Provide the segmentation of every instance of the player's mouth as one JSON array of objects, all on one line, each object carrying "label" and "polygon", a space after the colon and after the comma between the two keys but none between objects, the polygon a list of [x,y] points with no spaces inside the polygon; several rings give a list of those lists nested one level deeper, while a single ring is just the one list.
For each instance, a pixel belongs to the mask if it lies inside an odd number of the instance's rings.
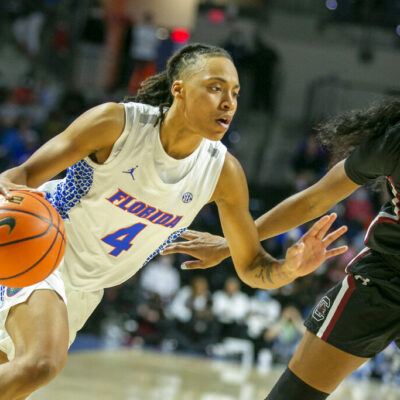
[{"label": "player's mouth", "polygon": [[222,116],[216,120],[217,124],[218,124],[226,130],[229,128],[232,118],[231,116]]}]

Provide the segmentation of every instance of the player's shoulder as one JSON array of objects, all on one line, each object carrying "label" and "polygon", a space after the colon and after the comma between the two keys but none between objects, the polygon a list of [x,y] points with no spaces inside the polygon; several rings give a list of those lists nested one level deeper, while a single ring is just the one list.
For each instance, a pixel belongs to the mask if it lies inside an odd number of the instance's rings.
[{"label": "player's shoulder", "polygon": [[124,125],[125,115],[124,107],[118,103],[110,102],[106,102],[108,103],[103,103],[92,108],[82,115],[85,121],[91,123],[93,127],[103,127],[107,129],[111,129],[114,127],[119,127]]},{"label": "player's shoulder", "polygon": [[159,106],[155,106],[148,104],[144,103],[140,103],[132,101],[128,101],[128,102],[119,103],[127,110],[129,110],[139,114],[159,114],[160,112],[160,108]]},{"label": "player's shoulder", "polygon": [[216,201],[219,199],[224,198],[225,199],[231,196],[238,191],[240,192],[244,189],[248,190],[247,189],[247,185],[245,175],[242,167],[239,161],[231,153],[227,152],[225,157],[224,162],[219,179],[216,189],[213,196],[213,200]]},{"label": "player's shoulder", "polygon": [[122,104],[114,102],[107,102],[99,105],[93,108],[92,110],[96,111],[97,113],[110,118],[116,117],[120,117],[124,112],[124,108]]},{"label": "player's shoulder", "polygon": [[234,176],[243,172],[243,169],[240,163],[236,157],[232,155],[228,150],[226,154],[223,167],[221,173],[222,174],[223,174],[227,177]]}]

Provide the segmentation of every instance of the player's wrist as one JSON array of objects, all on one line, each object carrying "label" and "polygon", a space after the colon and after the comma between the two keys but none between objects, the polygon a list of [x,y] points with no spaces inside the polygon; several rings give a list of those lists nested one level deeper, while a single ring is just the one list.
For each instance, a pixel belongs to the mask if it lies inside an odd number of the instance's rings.
[{"label": "player's wrist", "polygon": [[227,240],[224,238],[222,238],[220,245],[220,254],[223,260],[224,259],[229,258],[231,255]]},{"label": "player's wrist", "polygon": [[295,268],[294,267],[291,262],[289,262],[285,259],[286,260],[282,260],[278,261],[281,263],[281,271],[286,277],[289,281],[290,282],[298,278],[297,269]]}]

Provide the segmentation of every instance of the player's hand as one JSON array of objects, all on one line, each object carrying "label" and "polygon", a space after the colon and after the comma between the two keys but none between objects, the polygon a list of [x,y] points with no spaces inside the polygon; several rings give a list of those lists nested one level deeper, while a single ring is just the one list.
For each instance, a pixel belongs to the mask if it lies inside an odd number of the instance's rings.
[{"label": "player's hand", "polygon": [[3,177],[1,178],[0,179],[0,196],[4,196],[7,200],[11,200],[13,198],[13,194],[12,191],[19,190],[24,191],[28,191],[33,192],[42,196],[44,196],[44,193],[38,190],[24,185],[18,184],[13,183],[7,179]]},{"label": "player's hand", "polygon": [[321,218],[302,236],[300,240],[289,248],[286,253],[286,258],[283,267],[286,273],[295,279],[308,274],[314,271],[324,262],[328,259],[346,252],[348,248],[347,246],[342,246],[328,250],[327,247],[344,234],[347,230],[347,226],[342,226],[336,230],[328,234],[327,233],[338,216],[333,213]]},{"label": "player's hand", "polygon": [[188,230],[180,237],[186,239],[186,241],[176,242],[169,244],[162,253],[162,255],[177,253],[181,253],[189,255],[197,259],[195,260],[185,261],[181,266],[182,269],[204,269],[212,267],[220,263],[220,262],[231,255],[225,238],[204,232],[200,232],[191,230]]}]

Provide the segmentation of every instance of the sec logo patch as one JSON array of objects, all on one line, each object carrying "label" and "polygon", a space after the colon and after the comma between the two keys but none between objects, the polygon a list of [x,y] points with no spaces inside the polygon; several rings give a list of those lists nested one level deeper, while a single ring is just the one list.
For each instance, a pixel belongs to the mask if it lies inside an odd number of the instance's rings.
[{"label": "sec logo patch", "polygon": [[182,202],[184,203],[188,203],[192,201],[193,199],[193,194],[189,192],[187,192],[182,195]]}]

